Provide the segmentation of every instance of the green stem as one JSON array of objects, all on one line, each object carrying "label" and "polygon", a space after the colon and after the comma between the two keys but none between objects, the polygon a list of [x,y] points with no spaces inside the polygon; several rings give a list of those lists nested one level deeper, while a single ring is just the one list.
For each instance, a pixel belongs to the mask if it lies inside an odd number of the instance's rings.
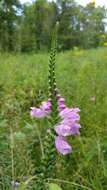
[{"label": "green stem", "polygon": [[11,165],[12,175],[12,179],[13,185],[12,186],[12,190],[15,190],[14,184],[15,182],[14,167],[14,144],[13,131],[11,125],[10,127],[10,141],[11,155]]},{"label": "green stem", "polygon": [[51,121],[50,119],[51,126],[49,129],[49,131],[47,131],[44,140],[44,156],[42,159],[39,171],[36,189],[39,190],[47,190],[46,183],[46,178],[53,177],[54,177],[55,172],[56,156],[56,151],[54,142],[55,140],[55,136],[54,127],[55,125],[58,121],[58,115],[57,96],[56,83],[55,72],[56,54],[56,29],[55,27],[55,31],[53,36],[52,47],[50,55],[49,68],[49,96],[51,103]]}]

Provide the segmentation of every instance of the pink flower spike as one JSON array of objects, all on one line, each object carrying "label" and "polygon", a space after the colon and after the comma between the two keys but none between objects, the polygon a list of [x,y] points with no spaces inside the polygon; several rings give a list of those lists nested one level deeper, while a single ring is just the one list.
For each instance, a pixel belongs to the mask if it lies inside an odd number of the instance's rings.
[{"label": "pink flower spike", "polygon": [[55,145],[57,150],[60,154],[64,155],[68,154],[72,152],[72,147],[67,143],[65,138],[60,136],[56,136],[55,139]]}]

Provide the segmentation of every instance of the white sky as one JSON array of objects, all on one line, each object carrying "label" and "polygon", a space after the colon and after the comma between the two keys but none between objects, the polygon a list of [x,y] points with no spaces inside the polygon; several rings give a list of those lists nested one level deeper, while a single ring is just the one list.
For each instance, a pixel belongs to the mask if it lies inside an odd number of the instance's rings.
[{"label": "white sky", "polygon": [[[107,0],[96,0],[96,5],[99,6],[97,5],[103,6],[104,5],[107,9]],[[84,5],[85,5],[93,0],[76,0],[79,4]],[[27,2],[31,3],[35,0],[19,0],[23,3]],[[48,0],[50,1],[52,0]]]}]

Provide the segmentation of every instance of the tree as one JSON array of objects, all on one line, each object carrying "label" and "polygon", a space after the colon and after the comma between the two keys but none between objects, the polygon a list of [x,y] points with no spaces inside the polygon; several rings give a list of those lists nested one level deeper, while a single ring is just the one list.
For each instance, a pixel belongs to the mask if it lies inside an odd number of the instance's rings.
[{"label": "tree", "polygon": [[57,17],[57,7],[55,3],[54,2],[50,3],[45,0],[39,0],[35,1],[35,2],[33,6],[34,6],[34,16],[35,28],[35,32],[37,48],[38,50],[43,49],[48,49],[50,47],[51,33],[52,35],[53,26],[55,25]]},{"label": "tree", "polygon": [[0,5],[0,48],[4,50],[5,51],[10,51],[14,50],[15,38],[14,34],[15,36],[16,21],[18,16],[17,14],[20,7],[20,4],[18,0],[1,0]]},{"label": "tree", "polygon": [[76,41],[76,36],[73,34],[75,34],[77,19],[77,5],[74,0],[64,0],[62,1],[58,0],[58,2],[60,10],[59,13],[60,11],[59,20],[59,44],[61,49],[69,49],[73,47],[75,45]]},{"label": "tree", "polygon": [[19,26],[19,42],[20,50],[23,52],[28,52],[35,51],[36,49],[36,44],[35,33],[35,29],[34,16],[33,7],[32,5],[30,6],[26,4],[23,7],[23,14],[21,16]]},{"label": "tree", "polygon": [[55,25],[56,21],[59,21],[58,42],[59,50],[64,50],[73,48],[75,46],[85,48],[90,48],[99,46],[102,42],[102,38],[101,36],[105,35],[105,31],[104,18],[106,18],[106,12],[104,7],[95,7],[95,3],[90,3],[85,7],[79,5],[73,0],[59,0],[50,2],[47,0],[36,0],[31,4],[25,4],[21,7],[19,0],[1,0],[0,3],[0,50],[7,51],[18,51],[27,52],[44,50],[46,51],[50,49],[51,39],[53,29]]},{"label": "tree", "polygon": [[106,15],[106,12],[104,7],[95,7],[94,3],[89,3],[85,8],[81,7],[81,12],[80,10],[81,15],[80,19],[81,27],[81,36],[80,34],[81,38],[80,43],[83,48],[87,48],[96,47],[100,45],[100,40],[101,34],[102,36],[105,32],[105,28],[104,23],[103,21]]}]

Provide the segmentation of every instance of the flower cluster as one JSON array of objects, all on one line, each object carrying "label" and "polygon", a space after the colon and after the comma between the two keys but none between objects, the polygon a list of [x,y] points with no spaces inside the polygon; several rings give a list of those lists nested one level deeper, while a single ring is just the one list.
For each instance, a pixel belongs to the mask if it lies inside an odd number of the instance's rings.
[{"label": "flower cluster", "polygon": [[72,151],[72,147],[67,143],[66,138],[67,136],[74,135],[78,135],[80,134],[79,130],[81,127],[79,123],[80,118],[79,114],[78,114],[80,110],[78,109],[80,108],[69,108],[65,106],[65,102],[64,98],[63,98],[60,96],[58,96],[58,103],[59,115],[61,119],[61,123],[60,121],[55,127],[55,129],[57,136],[55,138],[55,144],[58,151],[60,153],[64,155],[65,155],[71,152]]},{"label": "flower cluster", "polygon": [[32,117],[41,118],[47,117],[51,111],[51,101],[49,100],[46,102],[42,102],[41,106],[39,108],[33,107],[31,107],[31,115]]},{"label": "flower cluster", "polygon": [[[79,113],[80,112],[79,108],[70,108],[66,107],[65,103],[65,99],[59,94],[58,93],[57,98],[58,110],[61,121],[57,124],[54,127],[56,133],[55,140],[55,145],[59,153],[65,155],[71,152],[72,151],[72,147],[68,144],[66,137],[67,139],[67,136],[75,135],[79,135],[80,133],[79,129],[80,131],[81,125],[79,123],[80,118]],[[51,101],[51,100],[46,101],[48,102],[42,102],[41,106],[39,108],[33,107],[31,109],[31,116],[38,118],[48,117],[51,111],[51,106],[52,108]]]}]

